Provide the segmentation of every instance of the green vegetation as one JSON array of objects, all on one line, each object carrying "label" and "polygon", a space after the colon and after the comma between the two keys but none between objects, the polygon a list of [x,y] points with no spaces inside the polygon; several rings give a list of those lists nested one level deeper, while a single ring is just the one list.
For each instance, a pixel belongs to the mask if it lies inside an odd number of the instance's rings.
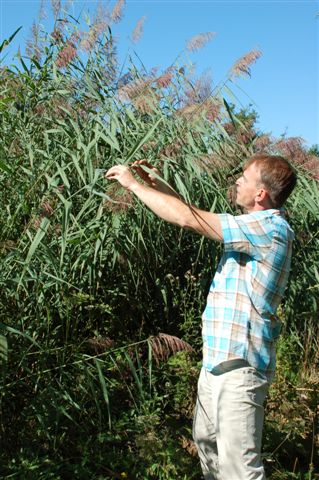
[{"label": "green vegetation", "polygon": [[[191,423],[201,356],[200,319],[210,281],[221,252],[219,245],[161,222],[129,194],[103,179],[103,171],[116,163],[145,158],[160,169],[181,197],[207,210],[234,212],[230,188],[246,157],[257,151],[266,150],[285,154],[299,170],[299,186],[287,206],[291,225],[296,233],[293,267],[287,294],[279,312],[283,322],[283,333],[278,346],[278,375],[269,395],[265,432],[265,460],[270,480],[319,478],[314,468],[318,459],[318,287],[319,217],[318,160],[315,149],[307,152],[299,139],[274,139],[253,129],[257,114],[246,109],[236,113],[229,87],[239,73],[249,72],[249,65],[259,57],[256,51],[244,57],[232,67],[228,79],[212,91],[207,77],[194,78],[181,54],[179,63],[161,72],[147,72],[137,60],[118,66],[111,27],[120,17],[121,1],[106,20],[100,13],[86,31],[66,13],[57,14],[53,32],[35,36],[35,42],[29,46],[29,59],[18,54],[15,65],[1,67],[0,100],[1,143],[0,282],[0,354],[1,366],[0,427],[1,431],[0,474],[3,479],[185,479],[200,479],[200,469],[191,436]],[[195,50],[211,37],[207,34],[188,43],[189,50]]]}]

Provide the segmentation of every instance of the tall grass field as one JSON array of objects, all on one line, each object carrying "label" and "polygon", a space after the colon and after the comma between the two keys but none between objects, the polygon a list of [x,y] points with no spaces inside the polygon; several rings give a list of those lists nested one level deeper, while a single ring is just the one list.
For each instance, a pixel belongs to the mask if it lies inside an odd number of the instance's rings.
[{"label": "tall grass field", "polygon": [[[246,158],[260,151],[285,155],[298,171],[298,186],[285,207],[296,236],[290,281],[278,313],[282,322],[282,334],[278,343],[277,375],[267,399],[263,454],[269,480],[318,480],[319,349],[318,332],[319,254],[319,164],[318,147],[307,149],[300,138],[273,138],[255,129],[257,112],[237,106],[231,88],[238,76],[246,76],[261,53],[257,51],[248,52],[230,68],[228,76],[213,88],[208,76],[195,76],[186,55],[201,48],[214,36],[209,32],[191,38],[173,66],[147,71],[138,57],[129,56],[123,65],[118,60],[114,35],[125,3],[120,0],[110,12],[99,8],[89,23],[72,17],[58,2],[53,2],[55,20],[51,30],[44,33],[36,23],[25,53],[20,52],[9,62],[6,49],[19,30],[0,45],[0,176],[1,180],[0,239],[0,439],[0,479],[83,480],[121,479],[200,480],[201,472],[191,432],[197,380],[201,362],[201,316],[210,282],[221,254],[221,245],[162,222],[122,188],[104,179],[104,171],[118,163],[129,164],[142,158],[156,166],[181,198],[209,211],[239,213],[232,201],[232,188]],[[132,33],[135,41],[140,38],[143,18]]]}]

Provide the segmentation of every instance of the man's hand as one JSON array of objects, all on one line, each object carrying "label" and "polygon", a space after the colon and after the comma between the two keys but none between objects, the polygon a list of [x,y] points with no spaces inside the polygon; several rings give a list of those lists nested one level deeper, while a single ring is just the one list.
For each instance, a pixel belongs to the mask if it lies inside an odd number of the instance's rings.
[{"label": "man's hand", "polygon": [[[186,204],[174,191],[159,179],[157,187],[152,187],[152,174],[145,172],[147,176],[145,180],[147,185],[142,184],[136,180],[128,167],[124,165],[117,165],[112,167],[106,172],[105,177],[111,180],[116,180],[125,188],[131,191],[149,208],[159,217],[168,222],[179,227],[191,230],[212,239],[222,241],[223,238],[219,216],[214,213],[203,211],[194,206]],[[139,169],[138,165],[144,164],[136,162]],[[141,179],[143,175],[139,175]]]},{"label": "man's hand", "polygon": [[130,171],[129,167],[128,167],[124,165],[117,165],[112,167],[106,172],[105,177],[110,180],[116,180],[125,188],[130,190],[134,185],[138,184],[137,180],[134,177]]}]

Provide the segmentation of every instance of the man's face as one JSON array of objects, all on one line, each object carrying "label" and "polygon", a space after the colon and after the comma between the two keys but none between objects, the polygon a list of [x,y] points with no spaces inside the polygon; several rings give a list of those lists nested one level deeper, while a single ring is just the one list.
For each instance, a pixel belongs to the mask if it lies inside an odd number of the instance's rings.
[{"label": "man's face", "polygon": [[242,175],[236,182],[236,201],[237,205],[241,206],[249,211],[255,208],[256,202],[256,197],[260,191],[261,187],[261,183],[260,174],[258,167],[257,168],[254,162],[248,168],[244,170]]}]

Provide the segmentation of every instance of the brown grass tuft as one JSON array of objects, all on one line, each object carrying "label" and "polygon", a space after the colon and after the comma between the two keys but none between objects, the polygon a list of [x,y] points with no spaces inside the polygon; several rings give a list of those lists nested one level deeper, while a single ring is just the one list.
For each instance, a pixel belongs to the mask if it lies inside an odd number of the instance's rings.
[{"label": "brown grass tuft", "polygon": [[185,437],[186,436],[182,436],[179,438],[182,448],[186,450],[189,455],[193,457],[197,457],[198,453],[197,448],[195,444],[192,440]]},{"label": "brown grass tuft", "polygon": [[170,356],[175,354],[180,351],[194,352],[191,345],[177,337],[167,334],[161,333],[156,336],[149,339],[152,350],[156,363],[158,363],[161,361],[166,361]]},{"label": "brown grass tuft", "polygon": [[54,209],[50,202],[46,200],[46,201],[43,202],[40,207],[40,213],[42,217],[49,217],[53,215],[54,211]]},{"label": "brown grass tuft", "polygon": [[205,154],[198,157],[194,158],[194,162],[198,165],[201,170],[205,172],[210,174],[216,172],[224,171],[230,168],[234,165],[234,158],[225,154],[211,153],[213,154]]},{"label": "brown grass tuft", "polygon": [[157,146],[157,142],[155,141],[150,141],[146,143],[140,148],[145,152],[153,151]]},{"label": "brown grass tuft", "polygon": [[184,107],[177,110],[176,109],[176,114],[179,116],[183,117],[185,120],[193,123],[197,121],[202,111],[201,105],[197,104],[191,104],[193,105],[188,105]]},{"label": "brown grass tuft", "polygon": [[87,345],[88,345],[90,350],[95,354],[103,353],[105,351],[113,347],[115,343],[111,338],[107,337],[93,337],[87,341]]},{"label": "brown grass tuft", "polygon": [[47,16],[45,8],[45,0],[41,0],[39,10],[38,17],[40,22],[41,21],[47,18]]},{"label": "brown grass tuft", "polygon": [[80,44],[80,48],[88,52],[92,50],[96,43],[100,35],[107,30],[109,23],[108,12],[106,12],[101,3],[100,5],[99,3],[98,8],[91,26],[88,32],[83,33],[83,37]]},{"label": "brown grass tuft", "polygon": [[123,189],[118,183],[114,183],[108,188],[107,193],[112,200],[106,200],[103,205],[104,209],[111,212],[116,214],[125,212],[133,206],[133,197],[132,193],[128,191]]}]

